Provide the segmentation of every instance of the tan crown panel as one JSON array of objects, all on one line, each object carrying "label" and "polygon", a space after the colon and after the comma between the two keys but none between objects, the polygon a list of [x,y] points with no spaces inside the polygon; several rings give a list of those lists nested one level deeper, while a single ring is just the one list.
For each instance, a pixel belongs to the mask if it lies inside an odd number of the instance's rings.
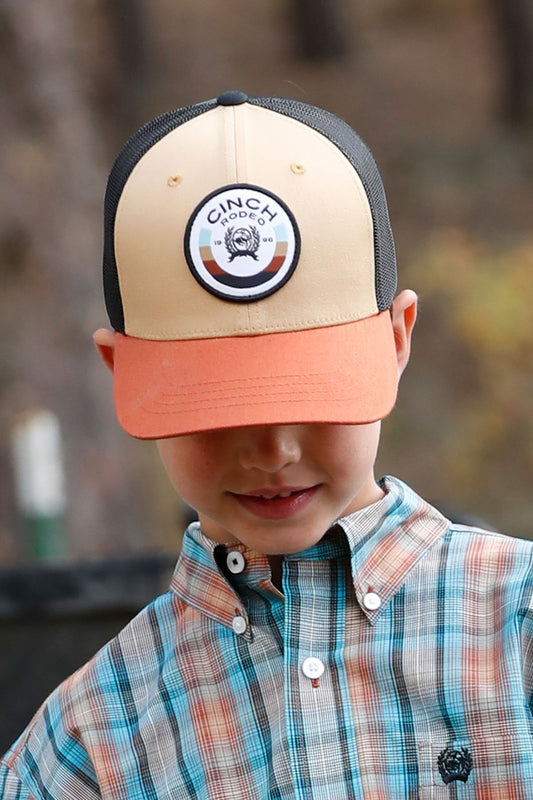
[{"label": "tan crown panel", "polygon": [[[142,158],[129,177],[118,205],[115,228],[116,256],[127,334],[147,339],[188,339],[251,334],[320,327],[353,321],[376,313],[372,217],[360,178],[343,154],[322,135],[291,118],[248,104],[230,107],[219,107],[196,118],[167,135]],[[189,218],[199,203],[214,190],[233,183],[250,183],[278,196],[294,214],[301,236],[301,256],[293,276],[283,287],[265,299],[243,304],[219,299],[202,288],[189,271],[184,252],[184,234]]]}]

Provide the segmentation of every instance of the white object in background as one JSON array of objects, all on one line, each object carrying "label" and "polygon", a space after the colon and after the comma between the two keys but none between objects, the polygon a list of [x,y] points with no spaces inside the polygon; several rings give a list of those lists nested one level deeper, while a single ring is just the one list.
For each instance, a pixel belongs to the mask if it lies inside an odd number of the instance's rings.
[{"label": "white object in background", "polygon": [[62,455],[60,426],[57,417],[49,411],[43,410],[28,414],[14,426],[12,434],[12,446],[15,480],[15,486],[19,508],[24,515],[40,515],[48,517],[59,517],[64,513],[66,505],[65,482]]}]

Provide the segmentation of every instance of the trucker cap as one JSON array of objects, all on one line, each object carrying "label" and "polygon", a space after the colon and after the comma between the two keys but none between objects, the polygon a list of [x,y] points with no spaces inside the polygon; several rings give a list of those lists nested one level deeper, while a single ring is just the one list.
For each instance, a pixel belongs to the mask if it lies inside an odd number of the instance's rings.
[{"label": "trucker cap", "polygon": [[110,173],[106,192],[103,270],[105,299],[110,321],[117,334],[114,367],[114,397],[119,422],[128,433],[139,438],[162,438],[200,431],[248,425],[322,422],[355,424],[376,421],[390,413],[396,398],[398,376],[390,309],[396,288],[396,265],[393,239],[382,181],[369,149],[348,124],[329,112],[292,99],[254,96],[231,90],[215,99],[162,114],[135,133],[120,152]]}]

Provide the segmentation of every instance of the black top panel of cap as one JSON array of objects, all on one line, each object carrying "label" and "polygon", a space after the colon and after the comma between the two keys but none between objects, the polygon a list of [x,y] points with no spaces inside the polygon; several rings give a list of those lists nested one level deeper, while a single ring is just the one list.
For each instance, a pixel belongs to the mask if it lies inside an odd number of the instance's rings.
[{"label": "black top panel of cap", "polygon": [[228,106],[239,105],[247,102],[248,98],[246,94],[241,91],[237,90],[228,90],[219,95],[217,99],[217,105]]}]

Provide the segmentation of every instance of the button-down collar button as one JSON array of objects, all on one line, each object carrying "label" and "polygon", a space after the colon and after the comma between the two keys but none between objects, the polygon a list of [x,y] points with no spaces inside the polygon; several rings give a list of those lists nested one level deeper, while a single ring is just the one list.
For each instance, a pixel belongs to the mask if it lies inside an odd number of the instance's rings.
[{"label": "button-down collar button", "polygon": [[373,591],[368,591],[363,598],[363,603],[366,609],[372,611],[379,609],[382,603],[381,599],[379,595]]},{"label": "button-down collar button", "polygon": [[242,616],[238,615],[233,618],[232,622],[232,626],[234,633],[239,634],[239,635],[244,633],[247,627],[246,620]]},{"label": "button-down collar button", "polygon": [[246,564],[245,560],[242,554],[238,551],[232,551],[227,554],[226,560],[226,564],[229,571],[233,574],[239,574],[243,572],[245,568]]},{"label": "button-down collar button", "polygon": [[302,665],[302,671],[305,676],[310,679],[315,680],[321,677],[325,670],[324,663],[319,659],[315,657],[309,657],[305,659]]}]

